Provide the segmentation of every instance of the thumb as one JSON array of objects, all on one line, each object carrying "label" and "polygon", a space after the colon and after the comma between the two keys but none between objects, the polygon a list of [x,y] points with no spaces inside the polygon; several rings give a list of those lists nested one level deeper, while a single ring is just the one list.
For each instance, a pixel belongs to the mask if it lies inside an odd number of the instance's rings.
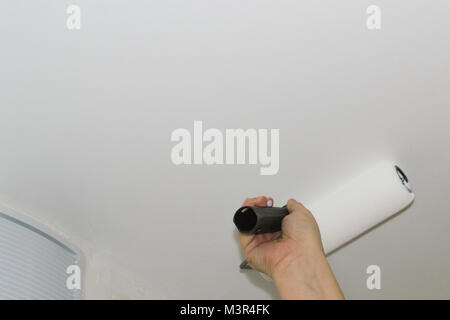
[{"label": "thumb", "polygon": [[287,203],[287,205],[286,206],[289,212],[290,213],[294,212],[292,211],[300,210],[304,208],[304,206],[299,203],[299,202],[294,199],[290,199]]},{"label": "thumb", "polygon": [[299,202],[294,199],[290,199],[287,203],[287,205],[286,206],[290,214],[291,213],[295,211],[301,213],[307,213],[311,214],[309,210],[301,203]]}]

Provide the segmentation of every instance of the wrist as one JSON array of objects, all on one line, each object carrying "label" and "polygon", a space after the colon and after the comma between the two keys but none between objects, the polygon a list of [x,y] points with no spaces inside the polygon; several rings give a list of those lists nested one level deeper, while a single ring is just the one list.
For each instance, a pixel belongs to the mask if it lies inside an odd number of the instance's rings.
[{"label": "wrist", "polygon": [[340,299],[344,298],[337,282],[333,274],[326,258],[321,248],[308,248],[307,250],[299,248],[286,257],[278,263],[272,274],[274,282],[282,299]]}]

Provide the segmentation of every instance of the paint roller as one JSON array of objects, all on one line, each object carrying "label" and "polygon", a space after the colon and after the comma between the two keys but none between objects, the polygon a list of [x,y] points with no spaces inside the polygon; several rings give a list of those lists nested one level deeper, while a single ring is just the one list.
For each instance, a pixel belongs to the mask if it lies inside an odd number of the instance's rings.
[{"label": "paint roller", "polygon": [[[326,254],[340,247],[410,205],[414,198],[407,176],[399,167],[390,163],[382,162],[368,168],[361,173],[349,179],[335,190],[311,203],[304,203],[314,216],[320,229],[324,250]],[[282,219],[289,213],[286,207],[259,207],[245,206],[238,209],[233,218],[234,224],[241,233],[256,234],[280,231]],[[250,268],[245,260],[239,268],[243,269]]]}]

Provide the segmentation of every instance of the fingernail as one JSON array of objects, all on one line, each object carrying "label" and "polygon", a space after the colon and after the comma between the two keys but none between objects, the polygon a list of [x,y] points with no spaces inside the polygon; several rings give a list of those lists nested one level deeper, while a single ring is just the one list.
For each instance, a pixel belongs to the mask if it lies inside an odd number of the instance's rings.
[{"label": "fingernail", "polygon": [[274,206],[273,205],[273,202],[270,198],[267,202],[267,206],[270,207]]}]

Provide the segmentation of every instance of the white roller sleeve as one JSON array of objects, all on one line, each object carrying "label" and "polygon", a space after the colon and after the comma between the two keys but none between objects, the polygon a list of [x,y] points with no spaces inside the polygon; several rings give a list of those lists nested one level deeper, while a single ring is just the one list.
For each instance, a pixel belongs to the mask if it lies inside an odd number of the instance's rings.
[{"label": "white roller sleeve", "polygon": [[[368,168],[361,173],[345,181],[341,186],[331,193],[319,198],[319,200],[304,204],[313,214],[318,224],[320,230],[325,253],[329,253],[339,247],[405,208],[413,201],[414,196],[409,185],[397,170],[393,163],[381,162]],[[267,275],[260,273],[266,280],[270,279]],[[301,198],[296,193],[293,197]]]},{"label": "white roller sleeve", "polygon": [[401,179],[394,164],[388,163],[379,163],[345,182],[335,191],[310,204],[305,204],[313,214],[319,226],[325,253],[328,253],[405,208],[413,201],[414,195],[406,181]]}]

